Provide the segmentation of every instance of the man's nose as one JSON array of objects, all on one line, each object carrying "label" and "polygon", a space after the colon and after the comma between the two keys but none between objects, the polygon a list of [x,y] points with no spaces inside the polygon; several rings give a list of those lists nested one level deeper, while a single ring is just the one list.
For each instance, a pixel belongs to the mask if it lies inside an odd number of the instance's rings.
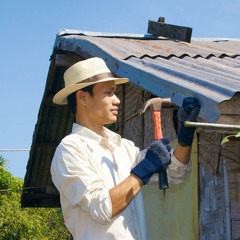
[{"label": "man's nose", "polygon": [[120,104],[120,100],[115,94],[114,96],[114,104],[119,105]]}]

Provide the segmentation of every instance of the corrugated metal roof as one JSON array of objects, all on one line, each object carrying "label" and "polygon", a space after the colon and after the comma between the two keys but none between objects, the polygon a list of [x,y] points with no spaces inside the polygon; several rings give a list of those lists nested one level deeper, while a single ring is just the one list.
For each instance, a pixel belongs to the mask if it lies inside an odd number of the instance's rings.
[{"label": "corrugated metal roof", "polygon": [[82,35],[66,35],[57,37],[56,46],[62,49],[66,48],[69,49],[69,46],[72,45],[72,47],[80,47],[84,49],[88,49],[89,45],[93,44],[98,47],[112,55],[114,57],[120,60],[127,59],[132,56],[139,58],[143,58],[144,56],[148,56],[152,58],[158,57],[170,58],[171,56],[182,57],[186,55],[193,57],[199,57],[208,58],[212,56],[221,57],[225,56],[225,55],[233,57],[240,54],[240,41],[225,40],[217,41],[209,41],[211,42],[193,40],[191,43],[172,41],[171,40],[155,38],[156,39],[147,38],[141,39],[118,37],[115,36],[111,37],[95,37]]},{"label": "corrugated metal roof", "polygon": [[55,47],[63,50],[75,52],[83,56],[98,56],[104,58],[107,62],[112,72],[121,77],[128,77],[131,83],[135,84],[156,95],[162,97],[171,97],[174,104],[180,106],[183,98],[186,96],[196,96],[201,102],[202,106],[200,117],[210,122],[215,122],[218,118],[220,114],[218,106],[222,101],[229,100],[236,92],[240,91],[240,40],[201,40],[195,39],[190,43],[174,41],[163,38],[153,38],[143,35],[134,35],[127,38],[125,33],[124,35],[94,33],[70,31],[65,30],[60,32],[56,40]]}]

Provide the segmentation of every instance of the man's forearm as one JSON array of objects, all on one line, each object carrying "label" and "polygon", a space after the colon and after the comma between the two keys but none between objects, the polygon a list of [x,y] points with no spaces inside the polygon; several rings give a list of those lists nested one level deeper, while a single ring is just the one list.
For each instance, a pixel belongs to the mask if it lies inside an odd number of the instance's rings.
[{"label": "man's forearm", "polygon": [[116,186],[110,189],[109,192],[111,198],[112,206],[112,217],[116,216],[118,214],[124,210],[140,190],[143,185],[143,184],[142,180],[133,174],[129,174],[131,175],[122,182]]},{"label": "man's forearm", "polygon": [[190,159],[191,151],[191,146],[182,146],[178,144],[174,151],[174,154],[175,156],[180,162],[184,164],[188,164]]}]

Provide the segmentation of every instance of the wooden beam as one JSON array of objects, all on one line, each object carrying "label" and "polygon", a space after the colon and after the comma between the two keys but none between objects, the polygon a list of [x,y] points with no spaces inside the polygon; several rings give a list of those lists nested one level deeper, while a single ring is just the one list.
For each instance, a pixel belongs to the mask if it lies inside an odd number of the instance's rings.
[{"label": "wooden beam", "polygon": [[21,200],[21,207],[53,207],[51,208],[59,207],[57,208],[61,207],[60,204],[59,195],[57,194],[49,194],[42,192],[25,192],[25,193]]},{"label": "wooden beam", "polygon": [[179,26],[167,24],[165,24],[165,22],[164,18],[159,18],[159,22],[153,21],[150,20],[148,23],[148,31],[146,31],[156,37],[160,37],[159,36],[168,38],[170,39],[182,41],[191,43],[191,40],[192,28]]},{"label": "wooden beam", "polygon": [[56,54],[55,62],[55,66],[59,66],[68,67],[79,61],[83,60],[82,59],[81,57],[75,54]]},{"label": "wooden beam", "polygon": [[36,149],[47,148],[55,148],[60,144],[58,143],[39,143],[35,144],[34,148]]}]

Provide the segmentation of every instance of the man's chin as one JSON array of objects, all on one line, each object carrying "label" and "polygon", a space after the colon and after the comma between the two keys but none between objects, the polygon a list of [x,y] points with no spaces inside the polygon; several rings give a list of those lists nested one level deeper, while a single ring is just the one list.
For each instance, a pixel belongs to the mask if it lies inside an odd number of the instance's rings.
[{"label": "man's chin", "polygon": [[117,116],[116,118],[108,121],[109,122],[104,124],[106,125],[112,124],[115,123],[117,120]]}]

